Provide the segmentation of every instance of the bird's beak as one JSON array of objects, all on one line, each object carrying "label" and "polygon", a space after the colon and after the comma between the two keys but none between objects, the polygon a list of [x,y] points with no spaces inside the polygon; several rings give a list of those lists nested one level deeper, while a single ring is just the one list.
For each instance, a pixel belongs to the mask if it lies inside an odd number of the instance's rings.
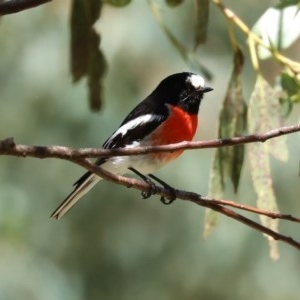
[{"label": "bird's beak", "polygon": [[213,88],[209,87],[204,87],[202,90],[203,93],[205,93],[209,92],[213,90]]}]

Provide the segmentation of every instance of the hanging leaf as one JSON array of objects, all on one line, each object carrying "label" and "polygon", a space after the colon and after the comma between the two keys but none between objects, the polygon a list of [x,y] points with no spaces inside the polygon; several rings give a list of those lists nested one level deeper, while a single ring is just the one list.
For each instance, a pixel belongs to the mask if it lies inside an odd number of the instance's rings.
[{"label": "hanging leaf", "polygon": [[149,3],[151,11],[156,21],[174,47],[175,47],[182,57],[191,68],[196,70],[203,74],[206,79],[211,80],[212,78],[212,74],[204,65],[200,64],[200,63],[194,53],[186,49],[186,47],[177,39],[164,22],[162,16],[161,17],[160,7],[153,1],[149,0]]},{"label": "hanging leaf", "polygon": [[74,0],[71,10],[71,71],[73,78],[73,82],[77,82],[81,77],[85,75],[87,71],[88,49],[88,36],[89,26],[86,18],[82,18],[82,11],[84,11],[84,1],[78,1]]},{"label": "hanging leaf", "polygon": [[86,76],[88,77],[89,97],[90,106],[92,110],[99,110],[101,107],[101,80],[102,80],[106,69],[106,65],[104,57],[99,47],[100,43],[100,37],[94,30],[93,26],[100,16],[102,5],[102,1],[77,0],[73,0],[71,12],[71,39],[70,43],[71,51],[71,71],[74,83],[78,82],[82,77]]},{"label": "hanging leaf", "polygon": [[300,85],[296,78],[293,76],[292,76],[286,72],[282,72],[281,75],[281,84],[282,88],[286,91],[289,96],[293,96],[295,94],[299,93],[300,87]]},{"label": "hanging leaf", "polygon": [[[295,5],[291,6],[288,5],[283,8],[270,8],[261,16],[252,29],[252,31],[261,37],[265,44],[269,45],[272,48],[278,50],[285,49],[287,48],[298,39],[300,35],[300,31],[295,29],[300,27],[300,21],[299,6]],[[272,55],[271,52],[263,47],[259,46],[258,49],[258,54],[260,59],[267,59]]]},{"label": "hanging leaf", "polygon": [[206,40],[207,33],[207,29],[209,18],[209,0],[196,0],[196,12],[195,33],[195,48],[200,44],[204,43]]},{"label": "hanging leaf", "polygon": [[[237,47],[234,56],[234,66],[222,108],[220,113],[219,130],[219,138],[226,138],[243,135],[246,127],[246,105],[243,99],[241,75],[243,64],[243,55],[240,49]],[[230,178],[233,184],[235,192],[237,191],[244,157],[244,145],[239,145],[235,147],[222,147],[217,149],[214,156],[210,174],[209,189],[209,195],[219,199],[223,198],[226,179]],[[217,221],[217,213],[208,209],[206,211],[204,231],[204,237],[207,237],[213,229]]]},{"label": "hanging leaf", "polygon": [[[122,7],[127,5],[132,1],[130,0],[102,0],[103,3],[106,3],[116,7]],[[98,0],[98,2],[102,2],[99,0]]]},{"label": "hanging leaf", "polygon": [[[241,73],[243,65],[243,54],[238,47],[234,55],[234,67],[222,108],[220,113],[219,132],[219,138],[226,138],[243,135],[246,127],[246,105],[243,99],[242,90]],[[235,147],[222,147],[216,150],[219,163],[219,169],[221,176],[222,187],[224,187],[225,180],[229,177],[233,184],[235,192],[237,190],[240,177],[244,154],[244,145],[239,145]]]},{"label": "hanging leaf", "polygon": [[285,91],[291,103],[299,103],[300,101],[300,79],[294,74],[290,74],[286,72],[282,72],[281,75],[281,79],[280,81],[282,89]]},{"label": "hanging leaf", "polygon": [[[223,184],[221,176],[220,163],[220,152],[216,151],[213,159],[210,174],[209,184],[208,195],[212,195],[217,199],[222,199],[223,197]],[[218,213],[210,209],[206,209],[205,212],[204,224],[203,237],[206,239],[212,232],[216,226],[217,225],[218,217]]]},{"label": "hanging leaf", "polygon": [[[260,209],[274,212],[278,212],[278,209],[275,196],[271,175],[270,165],[268,153],[265,144],[259,144],[253,143],[248,145],[248,150],[251,172],[254,188],[256,192],[257,196],[257,207]],[[278,220],[269,218],[265,216],[260,216],[261,223],[265,226],[275,231],[278,231]],[[277,242],[271,236],[266,236],[269,242],[270,248],[270,254],[272,259],[278,259],[279,255],[277,247]],[[250,105],[249,106],[249,118],[253,117]],[[249,121],[249,130],[250,128],[250,119]]]},{"label": "hanging leaf", "polygon": [[[260,124],[255,125],[258,126],[257,131],[250,131],[255,133],[259,132],[262,133],[283,126],[284,117],[283,116],[283,111],[280,104],[277,93],[265,80],[262,76],[259,76],[256,83],[257,95],[259,96],[260,102],[258,116],[254,121]],[[283,161],[288,161],[288,151],[286,143],[287,139],[287,136],[282,136],[275,139],[271,139],[265,142],[268,152],[277,159]],[[259,120],[259,122],[256,121]]]},{"label": "hanging leaf", "polygon": [[88,76],[89,96],[90,108],[94,111],[100,110],[102,101],[101,100],[101,92],[102,88],[101,81],[104,76],[106,69],[106,62],[104,57],[101,51],[99,51],[100,37],[94,30],[91,30],[90,35],[89,55],[88,70]]},{"label": "hanging leaf", "polygon": [[182,1],[184,0],[166,0],[167,5],[171,6],[169,7],[174,7],[179,5],[184,2]]},{"label": "hanging leaf", "polygon": [[[285,160],[287,159],[287,148],[285,138],[280,137],[263,143],[255,143],[249,144],[248,149],[251,170],[251,174],[255,191],[257,195],[257,204],[258,208],[275,212],[278,212],[274,189],[272,181],[269,157],[270,153],[278,159]],[[248,113],[248,124],[249,132],[256,134],[262,133],[281,126],[282,120],[282,116],[279,102],[274,91],[261,75],[258,75],[254,89],[250,98]],[[275,231],[278,231],[278,220],[269,218],[265,216],[260,216],[262,224]],[[270,247],[270,254],[273,259],[277,259],[279,255],[277,247],[277,242],[268,236]]]},{"label": "hanging leaf", "polygon": [[300,6],[300,1],[298,0],[280,0],[276,7],[279,8],[284,8],[290,6],[296,5]]}]

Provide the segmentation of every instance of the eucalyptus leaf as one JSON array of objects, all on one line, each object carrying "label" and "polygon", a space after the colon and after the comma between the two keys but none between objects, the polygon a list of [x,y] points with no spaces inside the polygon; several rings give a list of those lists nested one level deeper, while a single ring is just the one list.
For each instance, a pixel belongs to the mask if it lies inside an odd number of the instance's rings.
[{"label": "eucalyptus leaf", "polygon": [[102,7],[102,1],[77,0],[73,0],[71,12],[71,39],[70,43],[71,53],[71,71],[73,79],[73,82],[77,82],[87,75],[88,79],[89,95],[90,106],[92,110],[99,110],[101,107],[101,81],[106,70],[106,65],[104,57],[100,49],[100,37],[93,28],[94,23],[97,21],[100,15]]},{"label": "eucalyptus leaf", "polygon": [[90,33],[89,54],[88,73],[89,99],[90,107],[93,111],[97,111],[101,109],[101,105],[102,101],[101,96],[102,86],[101,82],[105,74],[106,68],[106,62],[103,54],[99,49],[100,40],[100,36],[92,29]]},{"label": "eucalyptus leaf", "polygon": [[88,19],[82,16],[82,12],[85,8],[85,4],[84,1],[75,0],[72,2],[71,15],[71,38],[70,42],[71,54],[71,71],[73,79],[73,82],[77,82],[79,80],[85,75],[87,71],[88,53],[88,40],[89,24]]},{"label": "eucalyptus leaf", "polygon": [[[219,138],[228,138],[241,135],[244,133],[246,126],[246,105],[243,98],[242,89],[241,73],[243,65],[243,54],[238,47],[234,56],[234,67],[220,114],[219,131]],[[237,191],[244,155],[244,145],[239,145],[234,147],[222,147],[216,150],[219,159],[222,184],[224,187],[225,180],[229,177],[233,184],[235,192]]]},{"label": "eucalyptus leaf", "polygon": [[282,89],[286,92],[287,96],[287,98],[281,100],[282,103],[289,103],[291,108],[293,103],[299,103],[300,101],[300,79],[295,74],[291,74],[286,72],[282,72],[280,80],[280,84]]},{"label": "eucalyptus leaf", "polygon": [[166,0],[167,5],[171,6],[169,7],[174,7],[179,5],[183,3],[184,0]]},{"label": "eucalyptus leaf", "polygon": [[[113,6],[119,7],[123,7],[129,4],[130,4],[131,0],[104,0],[103,2],[107,3]],[[100,0],[97,1],[101,2]]]},{"label": "eucalyptus leaf", "polygon": [[295,77],[285,72],[282,72],[281,75],[281,84],[282,88],[286,91],[289,96],[291,96],[298,93],[300,89],[300,86]]},{"label": "eucalyptus leaf", "polygon": [[209,18],[209,0],[197,0],[195,1],[196,7],[196,12],[195,33],[195,46],[196,48],[199,44],[203,44],[206,40],[207,34],[207,30]]},{"label": "eucalyptus leaf", "polygon": [[[261,16],[252,29],[252,31],[258,35],[263,39],[264,43],[270,46],[271,48],[279,50],[287,48],[299,38],[300,34],[300,14],[298,13],[299,9],[298,5],[295,5],[282,8],[270,8]],[[270,51],[261,46],[258,47],[258,52],[260,59],[267,59],[272,55]]]},{"label": "eucalyptus leaf", "polygon": [[[278,212],[278,209],[273,184],[271,174],[269,155],[271,153],[276,157],[280,159],[287,159],[287,151],[285,141],[279,141],[282,137],[273,139],[275,142],[268,141],[264,143],[253,143],[248,145],[248,150],[251,172],[252,179],[255,191],[257,195],[257,208],[274,212]],[[261,75],[258,75],[255,86],[250,98],[248,110],[248,128],[250,133],[257,134],[279,127],[281,120],[280,107],[278,99],[274,91]],[[260,216],[262,224],[275,231],[278,231],[278,219],[271,219],[265,216]],[[267,236],[270,247],[270,254],[273,259],[277,259],[279,255],[277,247],[277,242],[271,238]]]},{"label": "eucalyptus leaf", "polygon": [[[257,195],[257,207],[260,209],[274,212],[278,212],[278,209],[273,185],[270,166],[268,151],[267,147],[263,144],[252,143],[248,145],[248,151],[250,164],[251,174],[252,179],[255,191]],[[278,231],[278,226],[279,222],[278,219],[272,219],[268,217],[260,215],[261,224],[275,231]],[[271,258],[275,260],[279,258],[277,241],[272,238],[268,236],[264,236],[268,239],[270,248],[270,254]],[[249,131],[252,126],[252,122],[250,119],[253,119],[254,115],[252,115],[252,104],[249,104],[249,118],[248,123],[249,127]]]},{"label": "eucalyptus leaf", "polygon": [[[222,199],[223,197],[223,189],[224,191],[223,184],[223,179],[221,178],[222,172],[221,167],[223,166],[220,162],[220,152],[216,151],[212,161],[212,167],[211,165],[209,184],[208,195],[212,195],[217,199]],[[215,211],[207,208],[205,211],[204,225],[203,236],[206,239],[212,232],[215,228],[217,224],[218,218],[218,213]]]},{"label": "eucalyptus leaf", "polygon": [[300,1],[298,0],[280,0],[276,7],[280,8],[284,8],[290,6],[296,5],[300,6]]},{"label": "eucalyptus leaf", "polygon": [[[234,66],[223,104],[220,114],[219,127],[219,138],[226,138],[243,135],[246,127],[246,114],[247,108],[243,98],[241,75],[244,60],[241,50],[237,48],[234,54]],[[244,145],[239,145],[235,147],[224,147],[218,148],[215,152],[210,173],[209,188],[209,195],[218,199],[222,198],[224,194],[225,185],[227,178],[231,179],[235,192],[237,191],[244,157]],[[205,238],[210,234],[216,225],[217,221],[217,213],[208,209],[207,208],[205,217],[204,232],[203,234]]]},{"label": "eucalyptus leaf", "polygon": [[189,51],[185,46],[185,45],[180,42],[171,31],[165,23],[163,19],[160,11],[160,7],[153,1],[149,1],[149,4],[153,15],[158,24],[165,34],[171,43],[190,67],[192,69],[196,69],[196,71],[202,73],[206,79],[211,80],[212,78],[212,73],[203,65],[199,62],[194,52]]},{"label": "eucalyptus leaf", "polygon": [[[268,131],[274,129],[281,127],[283,123],[284,118],[283,113],[277,93],[261,75],[258,75],[254,90],[252,94],[251,99],[256,99],[256,105],[252,104],[252,110],[257,110],[255,113],[255,119],[251,120],[252,124],[256,126],[249,132],[258,133],[263,133]],[[279,160],[287,161],[288,157],[288,151],[286,143],[287,138],[286,136],[282,136],[274,139],[270,139],[264,143],[270,154]],[[248,114],[248,122],[250,120]]]}]

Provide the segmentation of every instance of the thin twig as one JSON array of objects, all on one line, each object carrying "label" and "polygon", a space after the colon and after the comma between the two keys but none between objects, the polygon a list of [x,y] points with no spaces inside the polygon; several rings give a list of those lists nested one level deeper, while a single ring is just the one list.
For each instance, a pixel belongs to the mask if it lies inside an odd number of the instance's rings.
[{"label": "thin twig", "polygon": [[[202,197],[202,196],[195,193],[179,190],[175,190],[176,198],[183,200],[190,201],[196,204],[213,210],[225,215],[242,223],[260,232],[270,236],[275,240],[279,240],[292,246],[299,250],[300,250],[300,243],[288,236],[281,234],[270,229],[244,216],[213,201],[206,197]],[[92,163],[86,159],[68,159],[71,161],[83,167],[107,180],[128,187],[132,187],[139,190],[146,191],[149,189],[149,185],[142,181],[133,178],[129,178],[111,173]],[[170,190],[163,188],[159,186],[155,186],[156,194],[163,196],[167,198],[174,196]]]},{"label": "thin twig", "polygon": [[19,12],[25,10],[44,4],[51,1],[53,0],[12,0],[4,1],[4,2],[0,0],[0,16]]},{"label": "thin twig", "polygon": [[272,53],[274,58],[279,62],[284,65],[289,67],[296,73],[300,71],[300,64],[288,58],[280,53],[275,49],[271,46],[263,41],[260,37],[253,32],[251,30],[233,11],[228,8],[223,4],[222,0],[212,0],[212,1],[221,11],[225,16],[227,19],[232,20],[241,31],[242,31],[256,43],[263,47],[267,49]]},{"label": "thin twig", "polygon": [[25,157],[27,156],[39,158],[58,158],[62,159],[77,158],[106,157],[119,156],[138,155],[161,152],[171,152],[177,150],[187,150],[207,148],[217,148],[227,146],[234,146],[242,144],[246,144],[256,142],[264,142],[270,139],[284,135],[300,131],[300,124],[287,126],[265,132],[267,133],[236,137],[225,139],[216,139],[204,141],[184,142],[173,144],[158,146],[153,146],[130,148],[102,149],[104,148],[81,148],[77,149],[69,147],[57,146],[32,146],[19,144],[15,144],[12,138],[5,139],[0,142],[0,155],[20,156]]},{"label": "thin twig", "polygon": [[[100,156],[107,157],[119,155],[132,155],[143,154],[151,152],[172,151],[182,149],[186,150],[191,149],[208,148],[230,146],[254,142],[263,142],[269,139],[290,133],[300,131],[300,125],[288,126],[269,131],[263,134],[251,135],[220,140],[219,139],[199,142],[186,142],[170,145],[132,149],[94,149],[90,148],[82,149],[75,149],[66,147],[56,146],[45,147],[41,146],[32,146],[15,144],[14,139],[10,138],[0,141],[0,155],[5,155],[26,157],[27,156],[39,158],[58,158],[67,160],[77,164],[95,173],[105,179],[128,187],[133,187],[140,190],[147,191],[149,187],[146,183],[138,180],[109,173],[98,166],[89,161],[86,157],[98,157]],[[234,219],[272,237],[277,240],[280,240],[293,246],[300,250],[300,243],[287,236],[281,234],[271,230],[266,227],[247,218],[224,206],[226,205],[256,213],[265,215],[271,218],[279,218],[299,222],[299,219],[289,215],[278,214],[261,210],[256,208],[235,203],[233,201],[219,200],[201,196],[195,193],[184,191],[176,190],[176,195],[178,199],[190,201],[204,207],[207,207]],[[171,196],[169,190],[157,186],[156,190],[159,195],[167,197]]]},{"label": "thin twig", "polygon": [[225,206],[229,206],[242,210],[250,212],[261,215],[265,215],[266,216],[273,219],[280,219],[295,222],[300,223],[300,218],[297,218],[289,214],[284,214],[267,211],[250,206],[234,202],[235,201],[227,200],[218,200],[213,198],[201,196],[201,198],[216,204]]}]

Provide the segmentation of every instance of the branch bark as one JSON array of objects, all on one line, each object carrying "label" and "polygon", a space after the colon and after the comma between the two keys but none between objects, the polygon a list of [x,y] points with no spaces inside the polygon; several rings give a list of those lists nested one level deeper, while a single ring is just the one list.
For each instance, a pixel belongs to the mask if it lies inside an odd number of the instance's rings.
[{"label": "branch bark", "polygon": [[44,4],[53,0],[10,0],[6,1],[0,0],[0,16],[10,14],[15,13],[28,9]]},{"label": "branch bark", "polygon": [[[300,243],[292,238],[274,231],[232,210],[222,206],[222,202],[230,202],[232,201],[221,200],[217,200],[207,197],[203,197],[195,193],[175,189],[176,199],[179,199],[192,202],[198,205],[211,209],[236,220],[260,232],[270,236],[276,240],[279,240],[292,246],[299,250],[300,250]],[[131,187],[143,191],[148,191],[150,187],[147,183],[133,178],[129,178],[111,173],[104,170],[100,167],[92,163],[86,159],[76,159],[68,159],[107,180],[131,188]],[[171,191],[162,187],[155,185],[156,194],[167,198],[173,196]],[[264,215],[268,215],[271,217],[278,217],[281,215],[262,211]],[[299,221],[299,219],[292,217],[292,219]],[[254,208],[253,212],[260,210]],[[238,205],[234,207],[239,208]]]},{"label": "branch bark", "polygon": [[128,149],[124,148],[107,149],[99,148],[79,148],[77,149],[69,147],[57,146],[33,146],[18,144],[16,145],[13,138],[8,138],[0,141],[0,155],[5,155],[26,157],[27,156],[38,158],[58,158],[62,159],[79,158],[105,157],[120,156],[138,155],[161,152],[171,152],[177,150],[187,150],[207,148],[218,148],[228,146],[234,146],[242,144],[246,144],[256,142],[264,142],[270,139],[284,135],[294,133],[300,131],[300,124],[295,125],[286,126],[266,132],[262,134],[249,135],[224,139],[214,139],[205,141],[183,142],[159,146],[137,147]]},{"label": "branch bark", "polygon": [[[186,150],[190,149],[211,148],[216,148],[226,146],[232,146],[255,142],[263,142],[269,139],[295,132],[300,131],[300,124],[280,128],[261,134],[236,137],[222,140],[218,139],[206,141],[189,142],[153,147],[143,147],[131,149],[101,149],[87,148],[77,149],[59,146],[52,146],[48,147],[42,146],[32,146],[17,144],[16,145],[13,138],[8,138],[0,141],[0,155],[5,155],[22,157],[49,158],[57,158],[67,160],[81,166],[107,180],[127,187],[132,187],[142,191],[146,191],[150,188],[148,184],[142,181],[133,178],[129,178],[107,172],[100,167],[91,162],[87,157],[107,157],[129,155],[140,155],[152,152],[167,152],[182,149]],[[224,200],[219,200],[199,195],[191,192],[179,190],[175,190],[177,199],[189,201],[201,206],[209,208],[236,220],[254,229],[270,236],[276,240],[282,241],[300,250],[300,243],[290,237],[271,230],[264,226],[226,207],[228,206],[258,214],[262,214],[271,218],[278,218],[300,223],[300,219],[287,214],[279,214],[261,210],[257,208],[236,203],[232,201]],[[172,196],[171,191],[156,185],[156,194],[167,198]]]}]

